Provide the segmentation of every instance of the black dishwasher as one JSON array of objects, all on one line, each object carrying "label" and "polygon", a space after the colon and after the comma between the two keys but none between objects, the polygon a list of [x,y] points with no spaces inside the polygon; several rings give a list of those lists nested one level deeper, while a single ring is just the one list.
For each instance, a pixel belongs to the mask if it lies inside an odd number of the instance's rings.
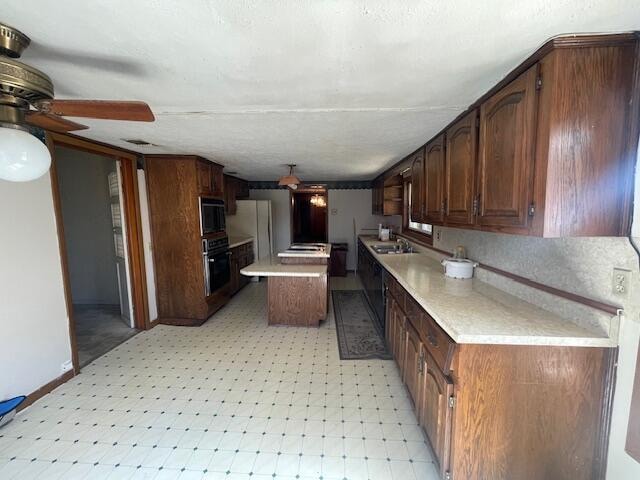
[{"label": "black dishwasher", "polygon": [[362,283],[366,297],[374,313],[379,326],[384,332],[385,324],[385,310],[384,279],[385,271],[369,251],[359,239],[358,244],[358,273]]}]

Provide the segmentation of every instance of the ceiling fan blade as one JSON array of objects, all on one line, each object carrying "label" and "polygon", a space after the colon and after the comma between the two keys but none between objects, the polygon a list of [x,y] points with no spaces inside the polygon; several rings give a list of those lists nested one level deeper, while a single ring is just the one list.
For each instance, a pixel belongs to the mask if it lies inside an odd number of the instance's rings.
[{"label": "ceiling fan blade", "polygon": [[92,100],[53,100],[43,102],[40,106],[43,110],[49,113],[61,116],[67,116],[100,119],[153,122],[155,118],[150,108],[145,102],[135,101],[114,101]]},{"label": "ceiling fan blade", "polygon": [[83,130],[88,128],[87,126],[68,120],[52,114],[35,111],[29,111],[26,116],[26,121],[31,125],[39,127],[43,129],[62,133],[79,130]]}]

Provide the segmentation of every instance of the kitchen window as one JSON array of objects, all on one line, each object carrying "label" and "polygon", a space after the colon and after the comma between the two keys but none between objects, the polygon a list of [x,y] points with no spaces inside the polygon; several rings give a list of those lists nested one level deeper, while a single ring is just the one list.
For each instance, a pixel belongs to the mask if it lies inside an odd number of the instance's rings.
[{"label": "kitchen window", "polygon": [[418,222],[411,221],[411,181],[405,181],[405,196],[403,222],[403,228],[411,232],[415,232],[421,235],[429,236],[429,241],[431,241],[432,229],[432,225]]}]

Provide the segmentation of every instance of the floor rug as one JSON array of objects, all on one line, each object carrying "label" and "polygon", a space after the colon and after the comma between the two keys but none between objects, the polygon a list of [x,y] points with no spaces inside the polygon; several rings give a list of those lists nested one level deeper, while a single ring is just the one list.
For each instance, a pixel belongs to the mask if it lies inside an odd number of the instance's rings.
[{"label": "floor rug", "polygon": [[331,292],[333,300],[336,327],[340,358],[344,360],[353,359],[388,359],[392,358],[386,346],[383,333],[374,318],[374,314],[362,290],[335,290]]}]

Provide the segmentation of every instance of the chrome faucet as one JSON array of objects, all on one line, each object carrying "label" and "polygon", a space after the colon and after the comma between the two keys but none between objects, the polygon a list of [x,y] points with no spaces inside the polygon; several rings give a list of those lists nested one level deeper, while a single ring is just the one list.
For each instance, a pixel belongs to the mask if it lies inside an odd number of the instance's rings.
[{"label": "chrome faucet", "polygon": [[412,246],[407,239],[400,237],[397,238],[397,243],[401,245],[400,246],[399,250],[409,253],[413,253],[413,250]]}]

